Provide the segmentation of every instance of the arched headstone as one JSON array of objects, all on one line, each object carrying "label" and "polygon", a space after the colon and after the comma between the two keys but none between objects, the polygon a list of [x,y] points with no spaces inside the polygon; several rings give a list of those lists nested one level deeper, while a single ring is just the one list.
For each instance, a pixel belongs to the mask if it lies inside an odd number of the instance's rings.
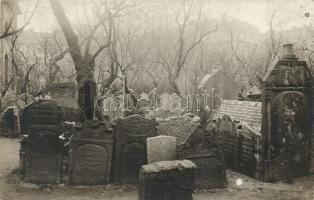
[{"label": "arched headstone", "polygon": [[113,142],[113,130],[110,124],[105,122],[94,120],[96,121],[85,121],[82,127],[77,128],[76,132],[71,136],[70,140],[69,161],[70,159],[69,167],[68,184],[75,185],[90,185],[105,184],[109,183],[110,179],[111,165]]},{"label": "arched headstone", "polygon": [[147,150],[146,139],[157,135],[156,124],[156,120],[149,120],[139,115],[132,115],[123,119],[119,119],[116,123],[115,136],[115,148],[113,172],[114,178],[114,182],[119,184],[123,183],[134,184],[138,182],[139,169],[143,165],[147,164]]},{"label": "arched headstone", "polygon": [[38,100],[30,104],[22,111],[21,124],[21,132],[22,136],[20,154],[20,168],[27,182],[38,183],[48,183],[50,184],[61,183],[62,175],[62,164],[63,142],[58,138],[63,132],[63,119],[64,115],[62,110],[54,101],[48,100]]}]

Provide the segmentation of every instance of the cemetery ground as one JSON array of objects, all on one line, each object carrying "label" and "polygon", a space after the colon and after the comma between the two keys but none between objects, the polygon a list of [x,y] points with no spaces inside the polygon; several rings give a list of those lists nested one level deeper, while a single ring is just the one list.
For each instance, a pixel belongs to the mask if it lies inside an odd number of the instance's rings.
[{"label": "cemetery ground", "polygon": [[[19,143],[18,139],[14,139],[0,138],[0,150],[1,154],[0,159],[0,200],[96,200],[100,199],[105,200],[137,200],[137,189],[133,186],[117,186],[109,185],[105,186],[79,187],[66,186],[62,185],[54,186],[29,184],[21,182],[16,173],[19,162]],[[262,200],[314,200],[314,175],[306,177],[297,178],[292,184],[279,183],[275,184],[265,183],[255,180],[241,174],[230,171],[228,171],[228,188],[224,189],[195,191],[194,196],[194,200],[231,200],[229,199],[238,200]]]}]

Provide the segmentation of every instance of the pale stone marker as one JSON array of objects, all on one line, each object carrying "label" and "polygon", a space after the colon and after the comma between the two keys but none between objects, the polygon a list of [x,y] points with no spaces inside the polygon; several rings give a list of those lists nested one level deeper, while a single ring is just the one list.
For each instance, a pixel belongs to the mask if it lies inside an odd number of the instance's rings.
[{"label": "pale stone marker", "polygon": [[150,164],[154,162],[163,161],[170,161],[175,160],[177,159],[176,142],[176,137],[168,136],[160,135],[162,136],[150,137],[152,138],[147,138],[147,153],[148,163]]}]

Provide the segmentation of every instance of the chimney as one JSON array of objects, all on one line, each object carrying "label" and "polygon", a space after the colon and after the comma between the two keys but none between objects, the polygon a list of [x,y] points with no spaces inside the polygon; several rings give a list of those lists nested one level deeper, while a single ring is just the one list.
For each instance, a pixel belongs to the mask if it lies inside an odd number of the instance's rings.
[{"label": "chimney", "polygon": [[294,53],[293,48],[293,44],[284,44],[283,47],[282,55],[281,58],[284,59],[297,59],[296,55]]}]

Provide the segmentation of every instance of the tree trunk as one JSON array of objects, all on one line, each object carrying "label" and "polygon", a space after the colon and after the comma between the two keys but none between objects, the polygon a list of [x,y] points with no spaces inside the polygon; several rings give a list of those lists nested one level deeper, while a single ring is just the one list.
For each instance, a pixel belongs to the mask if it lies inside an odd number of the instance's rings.
[{"label": "tree trunk", "polygon": [[[78,100],[79,106],[81,110],[82,115],[81,120],[92,120],[95,114],[94,105],[94,100],[97,94],[96,87],[97,89],[96,83],[94,79],[94,63],[90,61],[89,56],[83,56],[78,43],[78,39],[62,7],[58,1],[54,0],[50,0],[51,7],[56,18],[64,33],[67,43],[69,47],[71,56],[73,61],[75,65],[76,73],[76,78],[78,85]],[[97,111],[97,117],[101,116]]]}]

